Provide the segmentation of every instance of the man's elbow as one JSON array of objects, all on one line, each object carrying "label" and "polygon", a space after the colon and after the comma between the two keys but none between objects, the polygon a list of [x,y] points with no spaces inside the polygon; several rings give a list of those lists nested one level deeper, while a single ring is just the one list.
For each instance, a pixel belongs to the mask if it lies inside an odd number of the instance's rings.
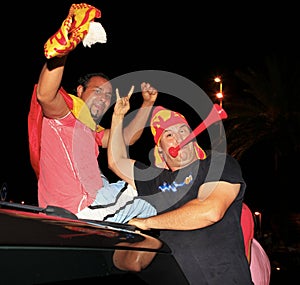
[{"label": "man's elbow", "polygon": [[222,219],[224,215],[224,212],[222,211],[216,207],[212,207],[209,212],[208,210],[206,213],[206,219],[212,224],[216,223]]},{"label": "man's elbow", "polygon": [[121,178],[123,178],[123,173],[120,168],[120,165],[119,160],[112,159],[108,159],[108,168],[118,176]]},{"label": "man's elbow", "polygon": [[119,269],[125,271],[140,272],[143,268],[144,270],[142,263],[140,255],[143,254],[137,251],[126,251],[126,250],[122,252],[118,251],[115,251],[113,258],[114,265]]},{"label": "man's elbow", "polygon": [[214,222],[212,223],[215,223],[219,221],[223,218],[224,214],[224,212],[218,209],[214,209],[211,214],[211,216],[210,216],[212,221]]},{"label": "man's elbow", "polygon": [[125,271],[140,272],[147,267],[148,267],[156,255],[156,253],[154,252],[138,251],[127,250],[123,251],[118,251],[116,250],[113,257],[113,262],[116,267],[121,270]]}]

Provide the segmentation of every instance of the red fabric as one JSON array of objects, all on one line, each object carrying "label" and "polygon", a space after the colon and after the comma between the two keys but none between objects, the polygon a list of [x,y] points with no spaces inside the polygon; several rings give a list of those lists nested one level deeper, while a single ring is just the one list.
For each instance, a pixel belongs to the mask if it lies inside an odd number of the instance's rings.
[{"label": "red fabric", "polygon": [[181,123],[186,125],[189,126],[189,125],[184,116],[177,112],[166,109],[161,106],[157,106],[153,111],[152,113],[151,124],[151,128],[154,138],[155,143],[158,144],[158,142],[164,130],[170,126],[173,125]]},{"label": "red fabric", "polygon": [[36,93],[37,85],[35,85],[34,88],[31,100],[30,109],[28,117],[28,126],[29,146],[30,158],[31,164],[36,174],[37,178],[39,177],[39,160],[40,148],[41,132],[42,120],[43,116],[42,112],[41,107],[38,103],[36,97]]},{"label": "red fabric", "polygon": [[89,29],[90,23],[96,18],[101,18],[101,11],[94,7],[85,3],[80,4],[73,4],[70,8],[69,13],[67,17],[63,22],[59,30],[52,36],[48,39],[44,46],[44,53],[47,59],[52,58],[56,56],[60,56],[68,54],[71,51],[80,43],[87,34]]},{"label": "red fabric", "polygon": [[249,247],[250,243],[251,243],[254,236],[254,224],[253,215],[251,211],[248,206],[247,206],[244,202],[242,206],[241,223],[244,238],[245,252],[246,256],[248,257],[250,256]]},{"label": "red fabric", "polygon": [[[245,250],[246,256],[250,258],[250,268],[252,279],[255,285],[269,285],[270,281],[271,268],[270,263],[268,256],[261,245],[254,237],[254,224],[253,215],[251,211],[247,205],[243,203],[241,218],[241,224],[244,237]],[[250,253],[249,250],[249,245],[251,242]]]}]

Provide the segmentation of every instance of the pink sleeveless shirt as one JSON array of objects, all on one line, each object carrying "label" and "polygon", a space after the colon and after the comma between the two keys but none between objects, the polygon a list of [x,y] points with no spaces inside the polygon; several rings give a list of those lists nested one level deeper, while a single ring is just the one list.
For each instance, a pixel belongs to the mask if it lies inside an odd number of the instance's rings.
[{"label": "pink sleeveless shirt", "polygon": [[75,118],[71,111],[67,116],[62,119],[50,119],[43,117],[41,137],[40,162],[40,173],[38,183],[38,200],[40,208],[49,205],[62,207],[70,211],[75,214],[92,203],[96,196],[97,191],[102,187],[101,173],[99,168],[97,159],[99,152],[98,145],[95,138],[96,133]]}]

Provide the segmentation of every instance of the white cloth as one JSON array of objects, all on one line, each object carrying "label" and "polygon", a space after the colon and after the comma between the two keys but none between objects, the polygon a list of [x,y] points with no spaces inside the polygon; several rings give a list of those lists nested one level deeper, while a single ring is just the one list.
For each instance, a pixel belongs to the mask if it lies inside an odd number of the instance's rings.
[{"label": "white cloth", "polygon": [[107,41],[107,36],[105,31],[101,23],[97,22],[90,22],[89,29],[87,34],[84,38],[82,42],[84,47],[92,47],[90,46],[96,43],[106,43]]}]

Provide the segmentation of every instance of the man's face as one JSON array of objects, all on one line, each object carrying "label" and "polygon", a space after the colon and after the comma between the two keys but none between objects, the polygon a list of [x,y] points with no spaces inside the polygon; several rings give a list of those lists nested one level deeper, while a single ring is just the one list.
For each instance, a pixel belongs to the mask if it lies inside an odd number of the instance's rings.
[{"label": "man's face", "polygon": [[163,153],[164,158],[168,166],[173,170],[187,165],[198,159],[196,153],[193,142],[188,143],[181,148],[180,149],[176,157],[171,156],[169,152],[169,147],[177,147],[191,132],[190,127],[185,124],[179,123],[181,124],[176,124],[171,126],[164,130],[160,138],[159,147],[159,151]]},{"label": "man's face", "polygon": [[104,78],[97,76],[91,78],[89,82],[85,91],[80,94],[78,94],[81,99],[85,102],[89,109],[92,117],[96,123],[99,123],[102,117],[108,109],[110,105],[112,97],[112,86],[110,82]]}]

